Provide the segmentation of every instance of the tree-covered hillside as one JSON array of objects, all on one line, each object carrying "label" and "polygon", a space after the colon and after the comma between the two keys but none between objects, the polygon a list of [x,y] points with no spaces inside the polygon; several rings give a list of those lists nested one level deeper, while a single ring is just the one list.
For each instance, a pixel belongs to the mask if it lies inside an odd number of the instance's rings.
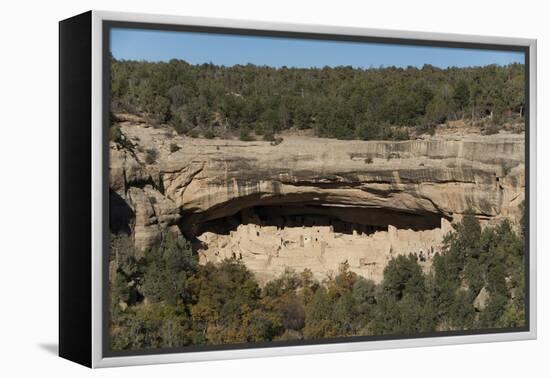
[{"label": "tree-covered hillside", "polygon": [[395,67],[360,69],[350,67],[300,68],[276,68],[252,65],[225,67],[212,64],[192,65],[180,60],[156,63],[111,60],[111,89],[112,111],[142,114],[152,122],[172,124],[179,133],[209,137],[239,135],[245,140],[253,132],[271,140],[274,134],[285,129],[313,129],[316,135],[344,139],[407,139],[411,131],[425,132],[448,120],[466,119],[475,121],[485,119],[484,127],[497,127],[513,119],[521,121],[524,105],[524,67],[521,63],[504,66],[493,65],[481,67],[440,69],[432,66],[400,68]]},{"label": "tree-covered hillside", "polygon": [[520,327],[525,325],[524,299],[525,295],[524,238],[522,232],[516,233],[507,220],[497,226],[482,228],[475,216],[468,214],[445,239],[443,253],[436,255],[430,273],[423,272],[416,255],[402,255],[391,259],[384,271],[383,280],[379,285],[350,271],[345,262],[338,273],[322,282],[315,281],[308,269],[300,273],[289,271],[261,288],[252,273],[237,259],[226,260],[220,264],[199,265],[188,241],[167,236],[160,247],[147,252],[144,258],[136,259],[131,238],[122,234],[111,238],[111,320],[110,324],[111,346],[114,350],[130,350],[206,344],[224,344],[267,341],[317,339],[346,336],[393,335],[417,335],[425,332]]}]

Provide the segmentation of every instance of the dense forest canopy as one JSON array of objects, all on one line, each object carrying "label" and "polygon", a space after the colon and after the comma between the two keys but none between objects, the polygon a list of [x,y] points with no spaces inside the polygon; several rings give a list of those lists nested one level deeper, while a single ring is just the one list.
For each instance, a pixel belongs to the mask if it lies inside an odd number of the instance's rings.
[{"label": "dense forest canopy", "polygon": [[444,240],[444,253],[435,255],[432,271],[423,272],[416,254],[395,256],[385,268],[383,280],[379,285],[352,272],[347,264],[342,264],[340,271],[321,282],[315,280],[307,269],[302,272],[288,271],[262,288],[242,262],[236,259],[225,260],[220,264],[199,265],[188,241],[167,235],[160,247],[147,252],[144,258],[136,259],[131,237],[123,235],[111,236],[111,320],[111,346],[115,350],[179,347],[190,345],[239,343],[265,341],[314,339],[346,336],[395,334],[406,335],[440,331],[520,327],[525,326],[525,283],[523,226],[516,232],[507,219],[496,226],[482,228],[476,217],[469,213]]},{"label": "dense forest canopy", "polygon": [[480,67],[439,69],[433,66],[398,68],[394,67],[361,69],[348,66],[303,69],[298,68],[239,65],[228,67],[211,64],[193,65],[181,60],[172,60],[168,62],[125,61],[111,58],[111,93],[112,111],[142,114],[154,123],[171,124],[179,133],[209,137],[239,135],[245,140],[252,132],[270,140],[274,134],[286,129],[311,129],[319,136],[346,139],[408,139],[411,128],[417,132],[433,131],[434,127],[449,120],[465,119],[473,121],[487,119],[494,128],[514,119],[521,121],[524,107],[524,65],[516,63],[504,66],[492,65]]}]

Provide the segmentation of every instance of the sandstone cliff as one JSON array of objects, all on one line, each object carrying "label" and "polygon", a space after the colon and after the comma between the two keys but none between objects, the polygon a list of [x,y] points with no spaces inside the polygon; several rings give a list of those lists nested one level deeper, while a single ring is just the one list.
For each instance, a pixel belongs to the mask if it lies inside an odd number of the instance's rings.
[{"label": "sandstone cliff", "polygon": [[[519,206],[524,198],[524,134],[470,135],[453,135],[431,139],[396,142],[378,141],[348,141],[303,137],[287,137],[280,145],[272,145],[268,142],[245,142],[233,140],[194,139],[175,135],[166,129],[149,127],[145,124],[127,121],[120,123],[124,141],[110,145],[111,228],[116,231],[125,230],[133,233],[137,250],[142,251],[158,243],[164,231],[182,232],[191,239],[224,225],[237,231],[240,214],[248,209],[257,209],[260,218],[270,216],[276,208],[281,219],[305,213],[350,224],[376,227],[380,232],[393,225],[399,229],[428,230],[440,227],[441,219],[452,221],[460,218],[467,209],[472,209],[480,219],[489,222],[505,217],[515,219],[519,216]],[[151,148],[158,152],[155,162],[146,163],[146,156]]]}]

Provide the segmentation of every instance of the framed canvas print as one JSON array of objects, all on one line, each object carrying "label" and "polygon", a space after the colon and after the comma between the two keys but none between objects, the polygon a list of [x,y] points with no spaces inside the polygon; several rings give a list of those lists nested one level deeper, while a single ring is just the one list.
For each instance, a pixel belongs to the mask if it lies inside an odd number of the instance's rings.
[{"label": "framed canvas print", "polygon": [[536,40],[442,34],[91,11],[60,22],[60,356],[91,367],[99,367],[526,339],[536,338],[536,150]]}]

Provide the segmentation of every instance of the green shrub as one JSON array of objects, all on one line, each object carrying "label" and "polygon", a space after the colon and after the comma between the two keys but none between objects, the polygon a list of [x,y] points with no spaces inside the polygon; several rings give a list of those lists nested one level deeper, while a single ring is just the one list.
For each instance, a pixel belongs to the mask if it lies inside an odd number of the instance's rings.
[{"label": "green shrub", "polygon": [[175,152],[176,152],[181,149],[176,143],[171,143],[170,146],[170,152],[174,153]]},{"label": "green shrub", "polygon": [[410,139],[409,132],[407,128],[397,128],[399,129],[395,129],[392,135],[392,140],[398,140],[396,141],[404,140],[408,140]]},{"label": "green shrub", "polygon": [[264,141],[267,141],[274,142],[276,138],[273,132],[269,131],[269,132],[264,133],[263,138]]},{"label": "green shrub", "polygon": [[154,164],[156,161],[159,155],[158,151],[154,148],[150,148],[152,149],[147,149],[145,152],[145,162],[148,164]]},{"label": "green shrub", "polygon": [[174,115],[170,121],[170,123],[176,132],[180,135],[185,134],[189,131],[191,126],[187,120],[183,119],[178,113]]},{"label": "green shrub", "polygon": [[482,129],[482,134],[485,135],[491,135],[498,134],[500,129],[498,125],[494,124],[489,124]]},{"label": "green shrub", "polygon": [[423,134],[427,134],[431,136],[435,135],[436,127],[436,125],[432,123],[432,124],[427,123],[423,123],[423,124],[417,126],[416,129],[416,133],[420,135]]},{"label": "green shrub", "polygon": [[204,137],[207,139],[213,139],[215,137],[215,133],[211,130],[207,130],[204,134]]},{"label": "green shrub", "polygon": [[283,138],[281,137],[277,137],[275,138],[274,139],[274,140],[270,142],[270,145],[275,146],[276,146],[282,143],[283,142]]},{"label": "green shrub", "polygon": [[118,124],[113,124],[109,129],[109,140],[113,142],[120,142],[122,135],[120,128]]},{"label": "green shrub", "polygon": [[239,138],[241,141],[253,141],[254,139],[251,135],[249,130],[245,129],[241,129],[240,133]]}]

